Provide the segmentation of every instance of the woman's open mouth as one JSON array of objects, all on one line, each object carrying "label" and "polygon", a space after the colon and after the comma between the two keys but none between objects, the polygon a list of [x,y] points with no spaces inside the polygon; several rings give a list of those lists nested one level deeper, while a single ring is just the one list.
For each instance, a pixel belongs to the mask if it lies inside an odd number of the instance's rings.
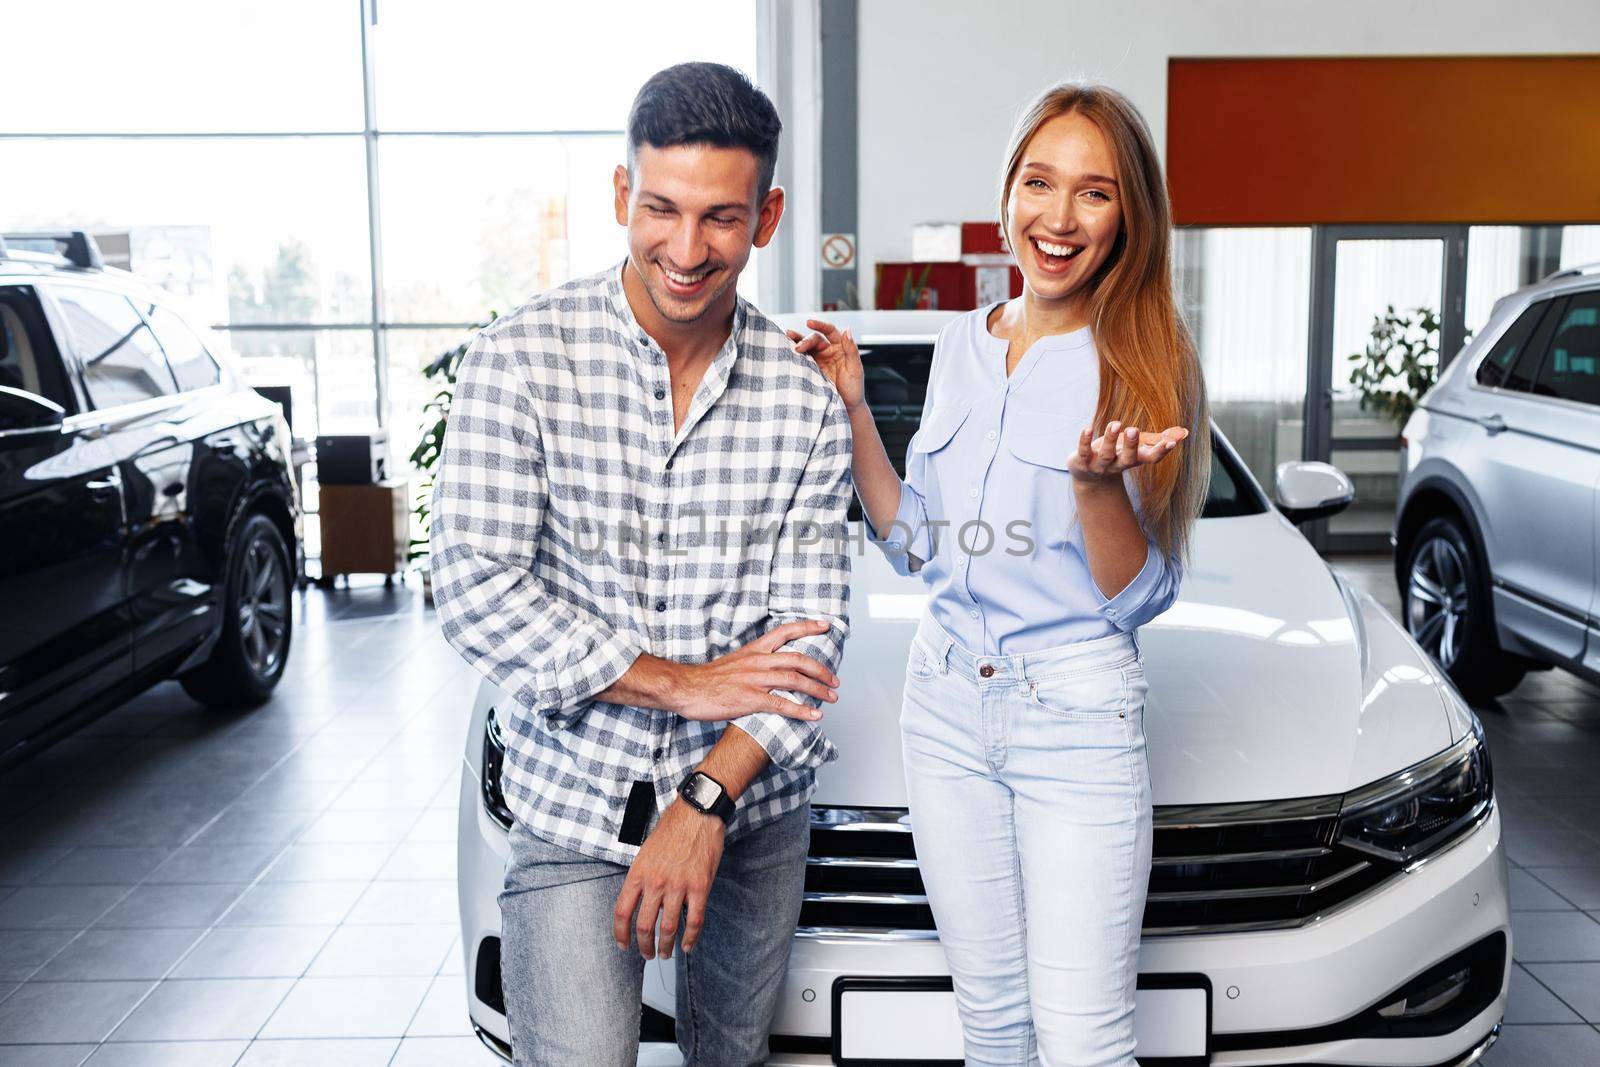
[{"label": "woman's open mouth", "polygon": [[1049,273],[1063,273],[1069,269],[1073,260],[1083,251],[1083,246],[1052,242],[1036,238],[1029,238],[1034,250],[1036,262],[1041,269]]}]

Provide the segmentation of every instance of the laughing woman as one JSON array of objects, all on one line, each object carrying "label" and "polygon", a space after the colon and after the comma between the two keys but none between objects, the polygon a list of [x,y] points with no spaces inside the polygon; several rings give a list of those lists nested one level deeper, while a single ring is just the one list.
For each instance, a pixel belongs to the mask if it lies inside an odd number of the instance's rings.
[{"label": "laughing woman", "polygon": [[1000,200],[1003,233],[1025,281],[1021,297],[963,315],[943,329],[935,347],[921,426],[909,447],[904,483],[895,473],[865,402],[861,361],[853,337],[821,321],[793,338],[834,383],[852,416],[855,479],[872,534],[901,572],[920,574],[931,594],[910,654],[901,721],[906,775],[919,864],[954,982],[969,1064],[1133,1067],[1137,956],[1152,850],[1152,803],[1143,727],[1146,686],[1135,630],[1172,604],[1209,469],[1209,418],[1196,352],[1176,310],[1170,279],[1171,209],[1148,127],[1126,98],[1102,85],[1066,84],[1049,89],[1021,116],[1005,161]]}]

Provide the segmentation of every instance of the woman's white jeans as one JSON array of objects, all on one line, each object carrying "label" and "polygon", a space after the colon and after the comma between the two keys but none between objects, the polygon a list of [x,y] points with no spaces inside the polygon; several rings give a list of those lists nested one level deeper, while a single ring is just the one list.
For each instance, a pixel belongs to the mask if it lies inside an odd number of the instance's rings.
[{"label": "woman's white jeans", "polygon": [[975,656],[924,615],[909,660],[901,721],[909,801],[918,861],[953,979],[969,1066],[1042,1064],[1046,1067],[1135,1067],[1133,1020],[1139,943],[1152,851],[1151,795],[1143,725],[1146,684],[1137,643],[1125,633],[1037,652],[1007,656]]}]

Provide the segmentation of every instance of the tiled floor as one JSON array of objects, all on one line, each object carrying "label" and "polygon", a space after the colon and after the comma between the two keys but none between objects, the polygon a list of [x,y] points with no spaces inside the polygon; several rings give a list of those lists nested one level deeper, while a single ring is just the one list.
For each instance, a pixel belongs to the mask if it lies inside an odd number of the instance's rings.
[{"label": "tiled floor", "polygon": [[[456,924],[453,838],[456,775],[474,676],[444,644],[413,585],[306,592],[288,676],[271,704],[245,715],[206,714],[170,683],[148,692],[0,781],[0,1064],[187,1067],[289,1065],[491,1065],[498,1062],[469,1035]],[[1494,1067],[1600,1063],[1600,714],[1600,690],[1561,672],[1541,672],[1481,715],[1491,740],[1512,869],[1516,964],[1504,1036],[1484,1062]],[[1375,557],[1335,561],[1337,568],[1394,610],[1395,594],[1389,561]]]}]

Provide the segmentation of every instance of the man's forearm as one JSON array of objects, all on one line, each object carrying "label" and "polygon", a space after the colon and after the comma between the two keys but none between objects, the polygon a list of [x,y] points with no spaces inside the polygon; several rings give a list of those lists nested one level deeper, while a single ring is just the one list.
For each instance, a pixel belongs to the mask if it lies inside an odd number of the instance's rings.
[{"label": "man's forearm", "polygon": [[697,769],[722,785],[730,797],[739,797],[768,765],[769,758],[763,747],[735,723],[729,724],[718,741],[708,753]]},{"label": "man's forearm", "polygon": [[596,695],[600,699],[613,703],[671,711],[677,711],[677,701],[682,689],[682,664],[642,652],[622,677]]}]

